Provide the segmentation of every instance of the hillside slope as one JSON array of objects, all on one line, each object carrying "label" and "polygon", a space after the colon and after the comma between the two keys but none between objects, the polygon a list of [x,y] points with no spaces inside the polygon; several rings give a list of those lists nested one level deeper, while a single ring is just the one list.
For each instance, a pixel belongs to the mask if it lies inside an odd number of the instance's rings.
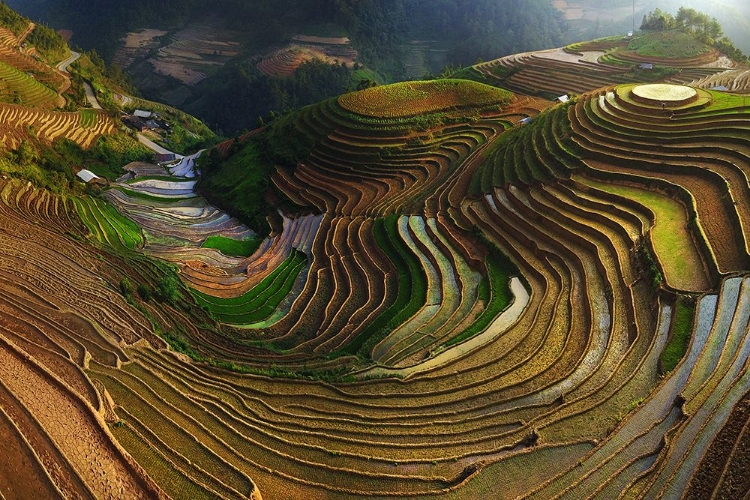
[{"label": "hillside slope", "polygon": [[[475,66],[460,75],[508,88],[463,79],[431,80],[376,87],[330,99],[277,118],[261,129],[162,165],[136,161],[98,197],[55,194],[20,181],[0,179],[0,434],[13,452],[0,472],[2,495],[103,498],[246,498],[339,499],[364,498],[670,498],[718,495],[741,498],[750,490],[744,473],[750,387],[750,187],[750,113],[744,96],[710,89],[718,83],[747,92],[746,69],[710,50],[661,58],[650,82],[633,82],[638,52],[620,41],[600,40],[553,51],[520,54]],[[565,104],[544,98],[576,93]],[[232,218],[197,193],[242,218]]]}]

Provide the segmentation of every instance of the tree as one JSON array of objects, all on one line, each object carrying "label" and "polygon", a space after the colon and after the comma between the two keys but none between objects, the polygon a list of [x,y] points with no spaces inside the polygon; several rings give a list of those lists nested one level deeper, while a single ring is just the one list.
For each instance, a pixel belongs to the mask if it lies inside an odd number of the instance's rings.
[{"label": "tree", "polygon": [[662,11],[658,8],[646,15],[640,28],[642,30],[662,31],[664,30],[673,29],[676,25],[676,21],[674,17],[668,13]]},{"label": "tree", "polygon": [[358,91],[377,86],[377,82],[373,81],[372,79],[366,78],[362,78],[358,83],[356,89]]},{"label": "tree", "polygon": [[23,165],[27,165],[36,162],[39,158],[39,152],[32,144],[25,140],[22,140],[19,145],[15,152],[16,158],[19,164]]}]

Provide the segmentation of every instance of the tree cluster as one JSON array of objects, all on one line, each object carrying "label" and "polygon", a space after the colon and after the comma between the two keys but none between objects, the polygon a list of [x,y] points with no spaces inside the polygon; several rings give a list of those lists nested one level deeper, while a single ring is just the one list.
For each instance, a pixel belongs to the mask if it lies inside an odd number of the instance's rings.
[{"label": "tree cluster", "polygon": [[[274,32],[293,34],[293,30],[310,22],[329,22],[346,30],[363,63],[390,81],[403,80],[405,48],[411,40],[430,40],[439,35],[447,51],[447,64],[466,65],[512,53],[559,45],[564,27],[559,13],[544,0],[509,0],[505,2],[478,0],[469,3],[458,0],[318,0],[285,4],[287,13],[283,18],[286,24],[292,18],[301,25],[281,27],[277,17]],[[372,80],[359,77],[353,82],[351,68],[341,65],[329,65],[316,61],[302,65],[291,78],[268,78],[254,70],[254,61],[242,61],[228,65],[196,90],[200,97],[186,108],[226,134],[254,126],[258,116],[264,116],[271,110],[280,113],[348,91],[364,88],[373,84]],[[259,2],[252,4],[258,19],[274,15],[276,7]]]},{"label": "tree cluster", "polygon": [[187,111],[201,119],[214,129],[228,135],[253,127],[257,124],[259,116],[266,117],[272,111],[281,113],[320,101],[326,98],[352,90],[352,68],[344,64],[330,64],[316,59],[302,64],[293,75],[286,77],[270,77],[257,70],[253,61],[244,61],[231,63],[220,69],[215,78],[205,80],[198,90],[201,97],[197,100],[186,105]]},{"label": "tree cluster", "polygon": [[64,59],[68,53],[68,48],[67,44],[61,36],[53,29],[42,24],[36,24],[36,26],[26,39],[28,43],[35,47],[41,56],[46,60],[52,62],[56,62]]},{"label": "tree cluster", "polygon": [[[258,73],[254,67],[257,62],[245,54],[204,81],[202,85],[193,89],[194,97],[186,102],[185,108],[227,134],[255,125],[258,116],[264,116],[272,110],[278,113],[370,84],[374,79],[390,82],[406,79],[405,63],[411,42],[415,40],[427,41],[445,52],[444,65],[468,65],[513,53],[561,45],[565,25],[560,12],[553,8],[548,0],[471,0],[304,0],[257,0],[250,2],[243,0],[139,0],[133,3],[122,0],[101,0],[94,10],[88,0],[12,0],[25,10],[26,15],[41,16],[53,24],[63,25],[74,32],[73,42],[89,50],[95,49],[106,61],[112,56],[125,32],[147,27],[173,30],[192,20],[199,20],[209,14],[222,16],[228,27],[244,33],[247,38],[244,45],[248,53],[258,53],[275,44],[280,45],[310,26],[332,26],[347,34],[359,55],[359,61],[377,75],[354,73],[351,68],[314,62],[303,65],[291,78],[269,78]],[[437,66],[428,70],[435,74],[441,69]]]},{"label": "tree cluster", "polygon": [[746,61],[747,57],[728,39],[724,36],[722,28],[717,19],[691,8],[680,7],[675,16],[663,11],[658,8],[644,16],[641,26],[642,30],[660,31],[676,29],[694,36],[699,40],[706,44],[714,47],[736,61]]},{"label": "tree cluster", "polygon": [[4,26],[11,30],[16,35],[20,35],[25,30],[28,25],[28,20],[9,7],[4,0],[0,2],[0,25]]}]

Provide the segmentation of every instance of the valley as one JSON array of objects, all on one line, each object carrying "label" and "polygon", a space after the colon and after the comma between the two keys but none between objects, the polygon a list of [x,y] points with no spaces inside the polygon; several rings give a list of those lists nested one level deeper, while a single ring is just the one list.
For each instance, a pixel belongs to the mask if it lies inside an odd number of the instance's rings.
[{"label": "valley", "polygon": [[[436,498],[650,498],[741,497],[748,492],[744,461],[750,387],[750,156],[747,64],[678,30],[648,31],[505,56],[456,70],[450,77],[365,87],[261,120],[253,130],[225,139],[183,111],[130,94],[90,52],[34,58],[18,40],[31,25],[22,19],[0,39],[0,61],[7,67],[0,111],[4,155],[0,160],[0,434],[11,452],[0,467],[1,498],[208,498],[267,499]],[[213,32],[201,47],[180,42],[179,32],[166,50],[150,57],[183,61],[176,65],[200,73],[199,52],[208,58],[225,39]],[[128,37],[133,60],[144,57],[167,32],[152,30]],[[298,37],[295,44],[350,50],[348,40]],[[157,133],[128,128],[134,115],[162,120]],[[258,64],[275,71],[294,58],[280,49]]]}]

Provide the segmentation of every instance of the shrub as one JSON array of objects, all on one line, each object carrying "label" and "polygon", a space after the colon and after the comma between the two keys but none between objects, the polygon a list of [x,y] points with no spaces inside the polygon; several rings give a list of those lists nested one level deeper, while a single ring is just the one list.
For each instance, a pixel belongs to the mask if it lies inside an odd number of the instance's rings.
[{"label": "shrub", "polygon": [[151,289],[147,286],[143,284],[139,284],[137,288],[137,292],[141,299],[147,302],[151,300],[152,294]]},{"label": "shrub", "polygon": [[171,274],[166,276],[165,276],[158,282],[156,290],[154,291],[154,295],[157,300],[161,302],[166,302],[173,305],[180,297],[179,289],[180,285],[178,279],[175,275]]},{"label": "shrub", "polygon": [[133,286],[129,278],[125,277],[120,280],[119,289],[123,296],[128,297],[132,295],[133,290]]},{"label": "shrub", "polygon": [[661,372],[667,373],[673,370],[682,359],[686,353],[690,343],[694,320],[696,306],[693,298],[689,296],[680,296],[676,304],[673,319],[671,334],[669,340],[662,353],[660,358]]}]

